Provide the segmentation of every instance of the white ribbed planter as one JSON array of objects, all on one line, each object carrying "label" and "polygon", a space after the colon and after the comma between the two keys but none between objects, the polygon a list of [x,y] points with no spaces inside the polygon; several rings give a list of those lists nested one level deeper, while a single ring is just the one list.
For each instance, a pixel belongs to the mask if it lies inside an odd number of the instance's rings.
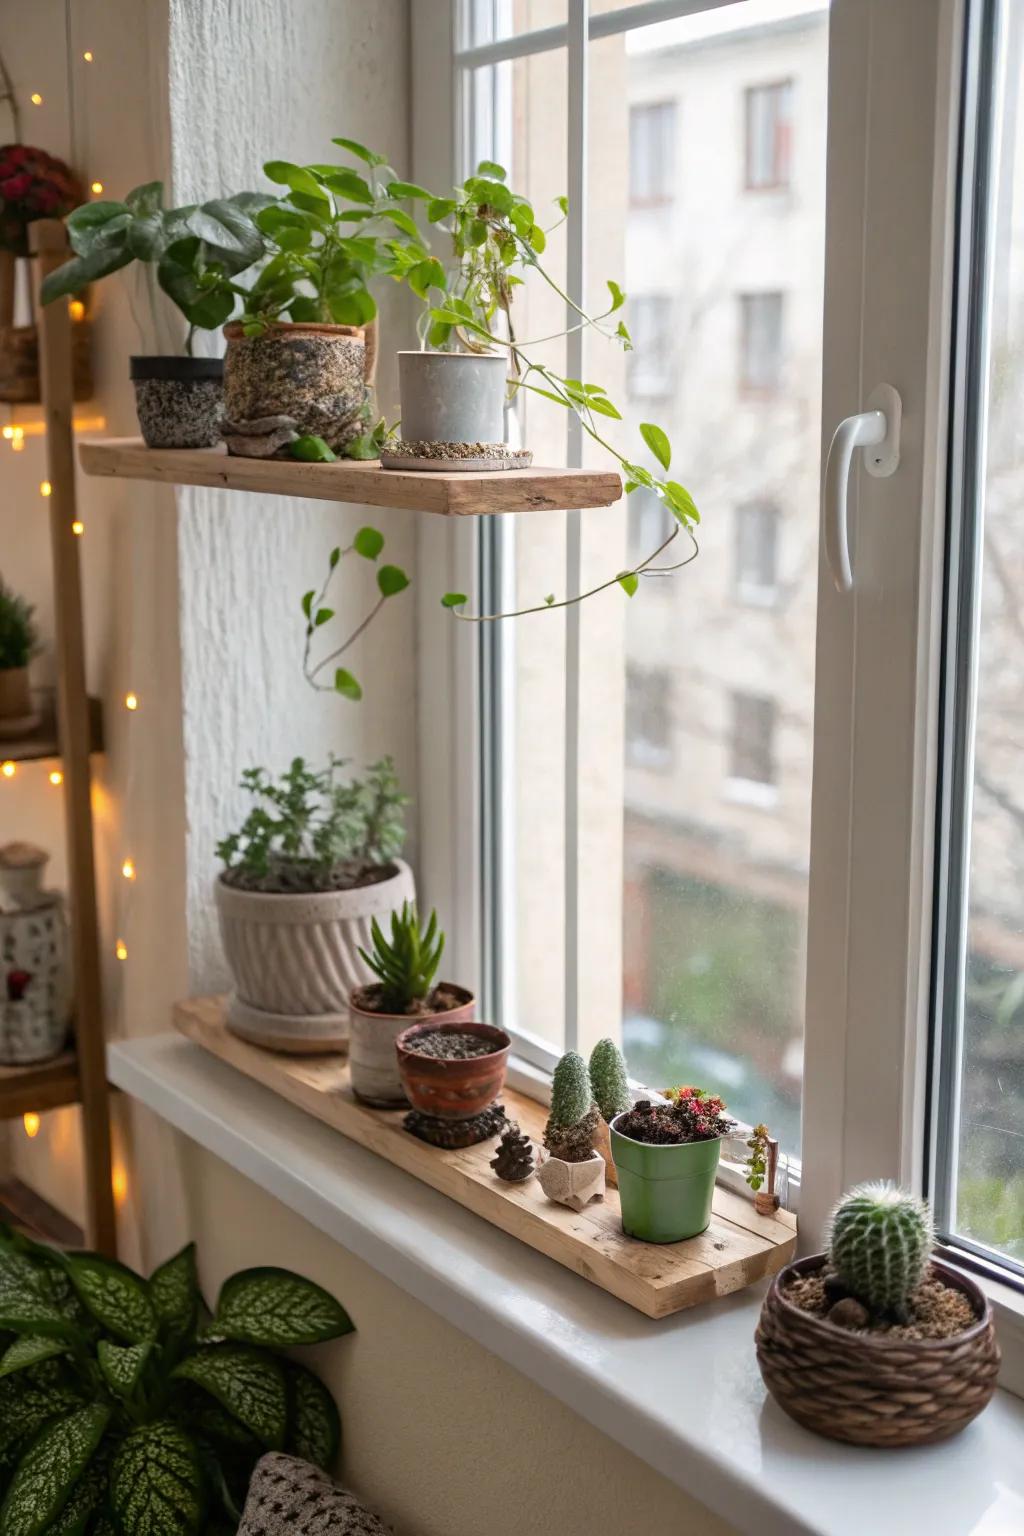
[{"label": "white ribbed planter", "polygon": [[236,986],[228,1013],[228,1026],[246,1039],[276,1049],[301,1053],[346,1047],[349,1035],[348,999],[352,991],[374,979],[357,950],[372,948],[371,919],[382,920],[416,896],[412,872],[403,860],[394,860],[397,872],[392,878],[346,891],[305,894],[266,894],[241,890],[216,880],[215,890],[222,944]]}]

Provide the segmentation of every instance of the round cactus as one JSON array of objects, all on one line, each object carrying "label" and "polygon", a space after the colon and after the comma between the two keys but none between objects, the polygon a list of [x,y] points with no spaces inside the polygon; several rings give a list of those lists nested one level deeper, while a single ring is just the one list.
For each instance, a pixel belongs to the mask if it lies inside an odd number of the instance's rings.
[{"label": "round cactus", "polygon": [[610,1123],[616,1115],[630,1109],[631,1105],[626,1066],[623,1056],[617,1045],[608,1037],[598,1042],[591,1053],[589,1067],[591,1084],[594,1098],[605,1121]]},{"label": "round cactus", "polygon": [[830,1258],[840,1278],[874,1315],[904,1310],[909,1297],[923,1277],[935,1239],[930,1210],[925,1202],[887,1182],[862,1184],[843,1196],[831,1216],[829,1239]]}]

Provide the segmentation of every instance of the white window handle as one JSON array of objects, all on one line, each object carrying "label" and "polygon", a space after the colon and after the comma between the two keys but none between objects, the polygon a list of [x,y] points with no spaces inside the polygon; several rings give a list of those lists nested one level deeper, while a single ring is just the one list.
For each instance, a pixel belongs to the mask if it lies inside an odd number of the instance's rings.
[{"label": "white window handle", "polygon": [[823,515],[826,558],[837,590],[848,593],[853,587],[853,575],[850,562],[847,519],[847,494],[854,449],[862,447],[866,472],[875,477],[889,477],[899,465],[901,418],[901,398],[891,385],[876,386],[867,403],[870,409],[843,419],[836,427],[828,453],[825,475]]}]

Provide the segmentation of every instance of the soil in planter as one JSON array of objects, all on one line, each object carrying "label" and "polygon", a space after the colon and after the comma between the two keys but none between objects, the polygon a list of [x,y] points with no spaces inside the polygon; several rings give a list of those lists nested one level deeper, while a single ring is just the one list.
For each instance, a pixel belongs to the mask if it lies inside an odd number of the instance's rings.
[{"label": "soil in planter", "polygon": [[696,1124],[692,1115],[675,1104],[658,1105],[646,1100],[638,1101],[634,1108],[616,1121],[616,1131],[637,1142],[656,1145],[680,1145],[699,1141],[714,1140],[731,1133],[735,1123],[712,1106],[720,1105],[720,1100],[710,1099],[706,1101],[710,1112]]},{"label": "soil in planter", "polygon": [[[435,987],[426,999],[415,999],[404,1008],[404,1014],[413,1019],[429,1017],[465,1007],[470,1000],[469,995],[460,989],[442,983]],[[363,1012],[380,1013],[393,1017],[393,1011],[381,1006],[381,984],[373,983],[355,991],[352,996],[355,1006]],[[487,1051],[466,1054],[490,1054],[496,1047],[488,1044]]]},{"label": "soil in planter", "polygon": [[342,863],[326,871],[303,860],[283,860],[272,864],[265,874],[256,875],[240,866],[223,870],[221,877],[223,883],[232,888],[262,894],[317,894],[351,890],[368,886],[394,878],[399,872],[396,864],[376,865]]},{"label": "soil in planter", "polygon": [[[882,1336],[894,1339],[919,1340],[952,1338],[974,1325],[979,1320],[969,1299],[961,1290],[945,1285],[933,1269],[928,1270],[923,1281],[910,1296],[906,1323],[873,1320],[854,1300],[852,1308],[847,1304],[853,1298],[843,1297],[834,1271],[823,1269],[814,1273],[795,1277],[784,1291],[785,1298],[802,1310],[845,1327],[848,1331]],[[859,1320],[863,1326],[851,1326]]]},{"label": "soil in planter", "polygon": [[404,1043],[404,1048],[417,1054],[435,1059],[454,1060],[463,1060],[493,1054],[498,1047],[491,1041],[468,1032],[450,1030],[424,1035]]}]

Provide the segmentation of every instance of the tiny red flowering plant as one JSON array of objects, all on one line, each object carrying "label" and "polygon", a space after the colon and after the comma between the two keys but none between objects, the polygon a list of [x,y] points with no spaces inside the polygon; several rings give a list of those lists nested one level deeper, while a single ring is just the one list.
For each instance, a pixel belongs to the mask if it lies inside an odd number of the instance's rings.
[{"label": "tiny red flowering plant", "polygon": [[24,257],[28,252],[27,225],[39,218],[63,218],[84,201],[82,187],[69,167],[61,160],[36,147],[19,144],[0,146],[0,248]]},{"label": "tiny red flowering plant", "polygon": [[633,1109],[616,1120],[616,1129],[632,1139],[653,1144],[680,1144],[718,1139],[732,1134],[736,1124],[726,1113],[726,1107],[721,1097],[709,1094],[701,1088],[686,1085],[665,1090],[666,1104],[656,1104],[646,1100],[639,1101]]}]

